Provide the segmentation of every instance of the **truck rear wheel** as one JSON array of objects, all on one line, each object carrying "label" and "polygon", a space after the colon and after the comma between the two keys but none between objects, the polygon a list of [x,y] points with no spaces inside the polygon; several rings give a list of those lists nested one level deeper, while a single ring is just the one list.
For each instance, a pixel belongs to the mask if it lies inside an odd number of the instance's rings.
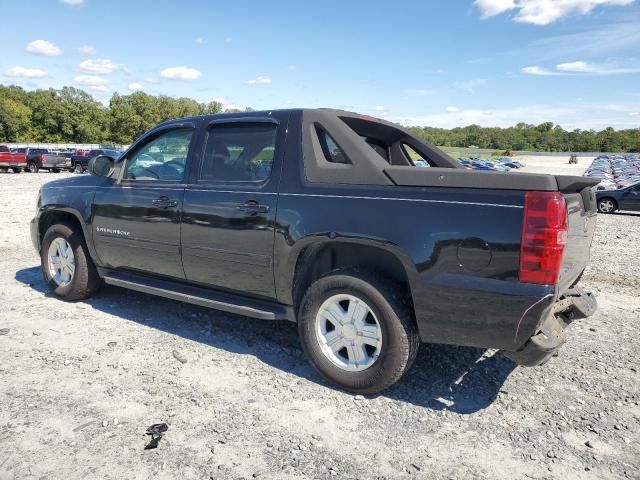
[{"label": "truck rear wheel", "polygon": [[68,301],[75,301],[83,299],[91,295],[99,288],[101,281],[95,266],[92,261],[83,238],[80,233],[76,231],[76,227],[66,223],[53,224],[46,232],[43,239],[41,249],[41,265],[44,278],[53,294],[58,298]]},{"label": "truck rear wheel", "polygon": [[81,163],[77,163],[75,166],[73,171],[77,174],[82,174],[83,172],[83,168]]},{"label": "truck rear wheel", "polygon": [[31,173],[38,173],[39,169],[38,165],[34,162],[30,162],[28,168]]},{"label": "truck rear wheel", "polygon": [[313,283],[304,296],[299,310],[298,325],[302,346],[310,362],[325,379],[348,391],[363,394],[378,393],[395,383],[408,370],[416,356],[420,343],[411,306],[406,294],[397,286],[378,274],[349,271],[329,273]]}]

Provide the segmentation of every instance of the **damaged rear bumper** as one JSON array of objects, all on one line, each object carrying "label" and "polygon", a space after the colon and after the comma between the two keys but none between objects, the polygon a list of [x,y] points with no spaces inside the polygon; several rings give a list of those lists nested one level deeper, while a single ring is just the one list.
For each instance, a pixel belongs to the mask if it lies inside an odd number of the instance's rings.
[{"label": "damaged rear bumper", "polygon": [[568,291],[552,306],[534,334],[524,344],[521,348],[514,352],[503,351],[504,355],[523,366],[536,366],[545,362],[564,344],[567,338],[566,330],[569,324],[575,320],[589,317],[594,314],[597,309],[597,301],[591,292],[587,292],[580,287],[576,286]]}]

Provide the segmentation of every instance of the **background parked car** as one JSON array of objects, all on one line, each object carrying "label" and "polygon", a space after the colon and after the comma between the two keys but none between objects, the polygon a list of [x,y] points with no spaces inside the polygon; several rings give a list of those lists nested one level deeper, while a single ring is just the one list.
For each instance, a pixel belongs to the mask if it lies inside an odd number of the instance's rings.
[{"label": "background parked car", "polygon": [[0,145],[0,168],[3,169],[11,168],[14,173],[19,173],[27,168],[26,154],[12,151],[5,145]]},{"label": "background parked car", "polygon": [[633,185],[615,190],[596,190],[596,196],[598,211],[602,213],[612,213],[617,210],[621,210],[640,211],[640,182]]},{"label": "background parked car", "polygon": [[89,151],[84,154],[80,155],[75,155],[71,156],[70,161],[70,169],[76,173],[82,173],[87,170],[89,162],[92,158],[103,155],[113,158],[114,160],[118,158],[121,152],[116,150],[108,149],[95,149]]}]

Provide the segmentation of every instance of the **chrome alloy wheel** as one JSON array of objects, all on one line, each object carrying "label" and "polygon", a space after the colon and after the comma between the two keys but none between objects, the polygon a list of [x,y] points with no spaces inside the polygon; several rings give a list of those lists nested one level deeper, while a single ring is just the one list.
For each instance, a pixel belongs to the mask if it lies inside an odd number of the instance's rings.
[{"label": "chrome alloy wheel", "polygon": [[315,323],[316,336],[322,352],[328,360],[341,369],[348,371],[362,371],[372,366],[380,354],[382,346],[382,330],[379,322],[372,310],[364,301],[352,295],[344,294],[339,294],[330,297],[321,305],[316,316]]},{"label": "chrome alloy wheel", "polygon": [[53,281],[59,286],[67,286],[72,282],[75,271],[75,260],[72,247],[63,237],[56,237],[51,243],[48,250],[48,263],[49,273]]},{"label": "chrome alloy wheel", "polygon": [[609,213],[613,211],[614,209],[614,204],[612,200],[609,199],[605,199],[600,202],[600,210],[604,213]]}]

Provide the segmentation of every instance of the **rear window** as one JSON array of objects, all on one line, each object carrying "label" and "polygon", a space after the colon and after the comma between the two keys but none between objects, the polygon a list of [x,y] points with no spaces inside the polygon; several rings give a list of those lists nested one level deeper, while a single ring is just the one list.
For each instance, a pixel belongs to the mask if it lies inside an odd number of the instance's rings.
[{"label": "rear window", "polygon": [[411,165],[421,167],[428,167],[434,165],[427,155],[418,151],[418,146],[413,147],[408,144],[413,142],[412,137],[405,132],[390,125],[364,117],[356,117],[340,116],[339,118],[358,135],[375,151],[386,161],[392,165]]}]

